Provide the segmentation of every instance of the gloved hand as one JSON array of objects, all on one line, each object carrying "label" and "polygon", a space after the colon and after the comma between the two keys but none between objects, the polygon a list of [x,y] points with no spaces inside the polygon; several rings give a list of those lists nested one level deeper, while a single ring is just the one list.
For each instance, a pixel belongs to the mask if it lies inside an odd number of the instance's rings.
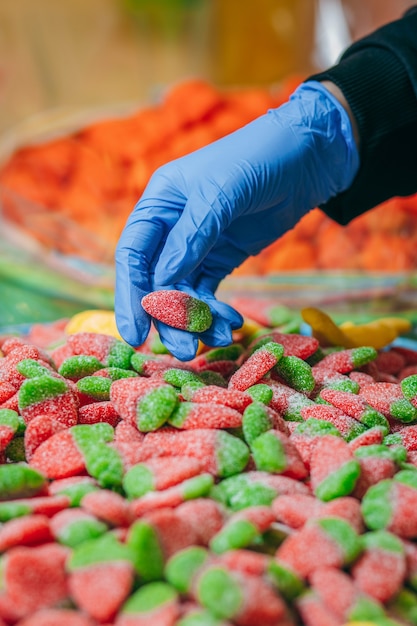
[{"label": "gloved hand", "polygon": [[[207,302],[213,311],[213,325],[199,337],[206,345],[215,346],[226,345],[232,341],[232,329],[241,327],[242,317],[229,306],[216,300],[214,294],[221,280],[250,255],[255,255],[295,225],[306,212],[349,187],[358,169],[359,159],[348,114],[336,98],[320,83],[312,81],[300,86],[286,103],[218,141],[161,167],[152,176],[143,195],[128,219],[116,249],[116,276],[115,309],[117,326],[122,337],[131,345],[138,346],[145,342],[150,326],[150,319],[140,305],[141,298],[151,291],[163,288],[173,288],[183,290]],[[198,336],[156,323],[161,339],[171,353],[181,360],[191,359],[196,353]]]}]

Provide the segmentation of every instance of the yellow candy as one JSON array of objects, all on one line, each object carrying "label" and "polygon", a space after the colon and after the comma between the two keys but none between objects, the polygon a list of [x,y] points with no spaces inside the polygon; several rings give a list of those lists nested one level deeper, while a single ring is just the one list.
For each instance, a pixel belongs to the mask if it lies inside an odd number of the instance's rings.
[{"label": "yellow candy", "polygon": [[122,339],[117,329],[114,312],[109,310],[87,310],[76,314],[71,318],[65,328],[65,332],[68,334],[72,334],[80,332],[94,332],[113,336],[119,339]]},{"label": "yellow candy", "polygon": [[386,317],[363,324],[355,324],[351,322],[344,322],[338,326],[328,315],[319,309],[313,307],[309,307],[302,310],[301,314],[305,322],[311,326],[313,336],[318,339],[321,345],[326,346],[341,346],[345,348],[350,348],[359,347],[365,345],[380,349],[388,345],[399,336],[411,330],[411,323],[406,319],[398,317]]},{"label": "yellow candy", "polygon": [[346,348],[351,348],[356,346],[353,343],[337,325],[333,321],[328,315],[319,309],[312,307],[309,307],[302,309],[301,314],[304,321],[311,326],[313,336],[319,341],[321,346],[342,346]]}]

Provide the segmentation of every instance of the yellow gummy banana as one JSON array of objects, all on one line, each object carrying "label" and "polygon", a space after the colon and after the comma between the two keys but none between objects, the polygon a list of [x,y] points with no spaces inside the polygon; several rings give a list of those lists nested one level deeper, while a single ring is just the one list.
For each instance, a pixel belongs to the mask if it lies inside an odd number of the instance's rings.
[{"label": "yellow gummy banana", "polygon": [[341,346],[347,348],[359,347],[365,345],[380,349],[388,345],[399,336],[411,330],[411,323],[406,319],[398,317],[386,317],[363,324],[355,324],[351,322],[344,322],[338,326],[328,315],[319,309],[312,307],[306,307],[301,313],[304,321],[311,326],[313,336],[317,338],[323,346]]},{"label": "yellow gummy banana", "polygon": [[317,308],[313,307],[307,307],[301,310],[301,315],[304,321],[311,326],[313,336],[316,338],[323,347],[328,346],[342,346],[346,348],[351,348],[356,346],[353,343],[340,327],[336,325],[329,315]]}]

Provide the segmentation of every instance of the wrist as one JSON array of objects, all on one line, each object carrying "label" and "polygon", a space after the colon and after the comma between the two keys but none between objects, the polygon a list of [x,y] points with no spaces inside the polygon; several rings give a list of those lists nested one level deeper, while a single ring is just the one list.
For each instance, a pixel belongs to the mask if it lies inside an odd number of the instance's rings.
[{"label": "wrist", "polygon": [[360,138],[358,126],[356,119],[352,111],[350,106],[345,97],[342,91],[336,84],[332,82],[324,79],[321,83],[339,102],[347,112],[352,128],[353,135],[358,151],[360,147]]}]

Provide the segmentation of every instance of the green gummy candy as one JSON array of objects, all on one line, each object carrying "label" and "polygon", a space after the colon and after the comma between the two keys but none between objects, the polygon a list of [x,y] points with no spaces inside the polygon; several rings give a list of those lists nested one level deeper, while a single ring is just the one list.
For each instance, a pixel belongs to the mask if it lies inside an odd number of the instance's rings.
[{"label": "green gummy candy", "polygon": [[394,451],[386,445],[382,444],[373,444],[369,445],[358,447],[354,452],[354,457],[359,458],[375,457],[387,459],[395,461],[396,456]]},{"label": "green gummy candy", "polygon": [[16,364],[16,370],[22,375],[26,378],[33,378],[38,376],[47,375],[51,375],[51,370],[36,359],[27,358],[22,360]]},{"label": "green gummy candy", "polygon": [[310,418],[305,421],[297,425],[294,430],[294,433],[304,435],[311,438],[319,436],[332,435],[341,437],[342,436],[339,430],[331,423],[326,421],[313,418]]},{"label": "green gummy candy", "polygon": [[360,595],[348,612],[347,619],[349,621],[369,621],[376,626],[401,626],[396,624],[387,618],[383,607],[380,603],[369,596],[365,595]]},{"label": "green gummy candy", "polygon": [[133,348],[127,344],[119,340],[115,339],[114,343],[110,349],[107,360],[107,367],[115,367],[123,369],[129,370],[131,366],[131,359],[135,352]]},{"label": "green gummy candy", "polygon": [[207,549],[201,546],[194,545],[177,552],[169,558],[165,566],[164,575],[168,582],[181,593],[186,593],[190,590],[194,576],[198,571],[209,559],[209,554]]},{"label": "green gummy candy", "polygon": [[392,416],[402,422],[407,423],[411,422],[417,419],[417,409],[410,401],[404,398],[394,400],[390,407],[390,412]]},{"label": "green gummy candy", "polygon": [[96,401],[108,401],[110,398],[110,388],[113,381],[110,378],[102,376],[86,376],[77,381],[76,385],[78,390]]},{"label": "green gummy candy", "polygon": [[390,607],[396,616],[405,621],[404,623],[408,623],[413,625],[417,624],[417,595],[409,589],[403,588],[396,595],[390,603]]},{"label": "green gummy candy", "polygon": [[198,382],[195,381],[191,382],[186,382],[181,388],[181,396],[183,397],[185,401],[192,401],[194,394],[197,390],[202,388],[206,386],[207,385],[203,382]]},{"label": "green gummy candy", "polygon": [[46,479],[41,473],[24,463],[7,464],[0,465],[0,500],[5,500],[33,496],[42,490],[46,483]]},{"label": "green gummy candy", "polygon": [[26,462],[26,453],[25,448],[24,437],[20,436],[18,437],[14,437],[9,443],[6,448],[5,454],[8,461],[17,462]]},{"label": "green gummy candy", "polygon": [[326,384],[326,388],[358,394],[360,389],[360,387],[358,383],[347,376],[343,378],[336,378],[330,381]]},{"label": "green gummy candy", "polygon": [[146,581],[157,580],[163,578],[164,566],[164,558],[162,549],[156,532],[150,523],[140,520],[133,523],[129,530],[127,543],[134,555],[134,561],[135,567],[142,579]]},{"label": "green gummy candy", "polygon": [[242,519],[226,524],[217,534],[213,536],[209,544],[210,548],[214,553],[219,554],[223,553],[229,550],[246,547],[253,543],[254,541],[260,534],[256,526],[249,521]]},{"label": "green gummy candy", "polygon": [[95,372],[104,368],[103,363],[99,361],[96,357],[89,355],[74,355],[64,359],[58,370],[59,374],[72,380],[76,380],[83,377],[92,375]]},{"label": "green gummy candy", "polygon": [[260,481],[254,481],[244,474],[240,474],[227,478],[221,481],[212,488],[210,495],[213,499],[219,502],[233,511],[241,510],[250,506],[263,505],[270,505],[277,495],[276,490]]},{"label": "green gummy candy", "polygon": [[155,487],[153,472],[144,464],[138,464],[131,467],[124,476],[123,481],[123,488],[126,494],[129,499],[139,498],[149,491],[153,491]]},{"label": "green gummy candy", "polygon": [[394,475],[393,480],[400,482],[413,488],[417,490],[417,468],[415,469],[404,469],[398,472]]},{"label": "green gummy candy", "polygon": [[92,518],[90,519],[81,519],[73,521],[64,527],[60,529],[57,539],[60,543],[69,547],[74,548],[87,541],[95,539],[105,534],[108,529],[106,524],[97,519]]},{"label": "green gummy candy", "polygon": [[382,529],[380,530],[370,531],[362,535],[362,540],[363,544],[366,549],[376,549],[384,551],[397,553],[400,555],[404,555],[404,545],[398,537],[390,532]]},{"label": "green gummy candy", "polygon": [[258,470],[273,473],[282,473],[287,467],[287,460],[284,446],[280,439],[275,436],[273,432],[268,431],[257,437],[251,444],[253,459]]},{"label": "green gummy candy", "polygon": [[363,496],[361,506],[362,514],[366,525],[369,529],[374,530],[383,529],[389,526],[392,516],[392,494],[394,482],[390,479],[384,479],[369,488]]},{"label": "green gummy candy", "polygon": [[68,571],[73,571],[81,568],[85,568],[100,563],[119,561],[127,561],[134,564],[134,555],[131,549],[127,544],[119,542],[113,534],[107,532],[107,534],[85,542],[75,547],[67,562]]},{"label": "green gummy candy", "polygon": [[61,495],[66,495],[69,499],[70,503],[70,507],[79,507],[84,496],[90,493],[99,489],[97,485],[90,481],[91,479],[87,481],[80,481],[62,488],[58,493]]},{"label": "green gummy candy", "polygon": [[297,391],[304,393],[310,393],[314,388],[316,383],[313,375],[311,366],[305,360],[293,355],[283,356],[275,367],[275,369],[281,378],[285,380],[287,384]]},{"label": "green gummy candy", "polygon": [[210,491],[214,483],[214,479],[212,475],[208,473],[204,473],[190,478],[183,481],[180,486],[181,490],[184,500],[189,500],[198,498],[206,496]]},{"label": "green gummy candy", "polygon": [[15,433],[19,432],[20,426],[20,421],[19,416],[17,412],[11,409],[0,409],[0,426],[7,426]]},{"label": "green gummy candy", "polygon": [[3,523],[15,518],[21,517],[27,515],[31,514],[31,507],[27,504],[19,502],[0,502],[0,522]]},{"label": "green gummy candy", "polygon": [[49,375],[42,375],[24,380],[18,392],[18,398],[19,408],[23,409],[27,407],[58,396],[66,393],[68,389],[66,381]]},{"label": "green gummy candy", "polygon": [[238,343],[233,343],[228,346],[215,348],[214,348],[205,352],[203,356],[208,363],[212,362],[225,360],[230,361],[235,361],[243,354],[244,350],[243,346]]},{"label": "green gummy candy", "polygon": [[273,418],[268,413],[264,404],[255,401],[248,405],[242,414],[242,425],[243,435],[245,440],[250,447],[253,444],[254,440],[262,434],[273,428]]},{"label": "green gummy candy", "polygon": [[271,387],[265,384],[260,383],[251,386],[247,390],[246,388],[246,392],[255,402],[259,402],[268,406],[273,396],[273,391]]},{"label": "green gummy candy", "polygon": [[402,392],[405,398],[410,401],[414,399],[417,395],[417,375],[414,374],[402,379],[400,382]]},{"label": "green gummy candy", "polygon": [[189,370],[178,368],[168,368],[163,374],[163,380],[177,388],[181,388],[184,384],[192,382],[202,382],[199,376],[193,372]]},{"label": "green gummy candy", "polygon": [[272,559],[267,566],[267,574],[279,591],[286,599],[291,601],[302,593],[305,589],[305,583],[296,573],[275,559]]},{"label": "green gummy candy", "polygon": [[225,431],[219,430],[217,434],[216,459],[217,463],[217,472],[219,477],[227,477],[239,473],[244,470],[249,460],[250,455],[250,451],[247,445],[240,439],[230,434]]},{"label": "green gummy candy", "polygon": [[103,369],[103,376],[106,375],[112,381],[118,380],[123,378],[127,378],[138,377],[138,373],[130,369],[128,370],[118,367],[107,367]]},{"label": "green gummy candy", "polygon": [[344,556],[344,561],[346,565],[354,561],[362,551],[362,543],[360,537],[353,528],[346,520],[335,518],[322,518],[316,521],[319,526],[337,545],[341,550]]},{"label": "green gummy candy", "polygon": [[351,351],[351,361],[354,368],[358,368],[376,359],[378,353],[376,349],[370,346],[360,346],[362,347],[352,348]]},{"label": "green gummy candy", "polygon": [[145,584],[132,594],[122,607],[121,611],[121,615],[136,615],[140,616],[142,614],[151,613],[166,604],[176,601],[177,597],[177,592],[172,586],[165,582],[160,581],[156,581]]},{"label": "green gummy candy", "polygon": [[109,424],[105,422],[99,422],[101,423],[90,424],[81,424],[71,427],[71,432],[77,445],[82,451],[90,445],[98,443],[104,443],[111,442],[114,437],[114,428]]},{"label": "green gummy candy", "polygon": [[136,410],[136,421],[138,429],[142,432],[148,432],[156,430],[162,426],[171,416],[174,411],[179,404],[178,396],[174,388],[169,385],[162,385],[162,386],[152,389],[143,396],[138,403]]},{"label": "green gummy candy", "polygon": [[220,387],[227,388],[228,386],[227,380],[218,372],[209,369],[199,372],[199,376],[202,382],[207,385],[215,385]]},{"label": "green gummy candy", "polygon": [[131,357],[130,363],[132,368],[134,369],[136,373],[143,374],[144,370],[144,365],[150,360],[154,361],[158,361],[157,357],[152,355],[146,354],[139,352],[135,352]]},{"label": "green gummy candy", "polygon": [[321,482],[314,490],[315,495],[322,501],[328,501],[340,497],[347,496],[352,492],[361,473],[361,468],[359,463],[356,459],[351,459],[345,463],[335,471],[334,471]]},{"label": "green gummy candy", "polygon": [[189,297],[186,301],[187,317],[187,325],[186,330],[189,332],[197,332],[197,333],[206,331],[211,326],[213,319],[211,311],[208,305],[203,301],[193,297]]},{"label": "green gummy candy", "polygon": [[123,482],[124,468],[122,458],[116,449],[110,447],[103,443],[97,443],[87,450],[84,451],[85,462],[87,471],[89,475],[95,478],[101,487],[113,489],[121,487]]},{"label": "green gummy candy", "polygon": [[220,567],[211,567],[202,573],[198,580],[196,591],[197,600],[217,617],[224,618],[231,618],[238,614],[244,603],[244,593],[237,581],[230,572]]}]

